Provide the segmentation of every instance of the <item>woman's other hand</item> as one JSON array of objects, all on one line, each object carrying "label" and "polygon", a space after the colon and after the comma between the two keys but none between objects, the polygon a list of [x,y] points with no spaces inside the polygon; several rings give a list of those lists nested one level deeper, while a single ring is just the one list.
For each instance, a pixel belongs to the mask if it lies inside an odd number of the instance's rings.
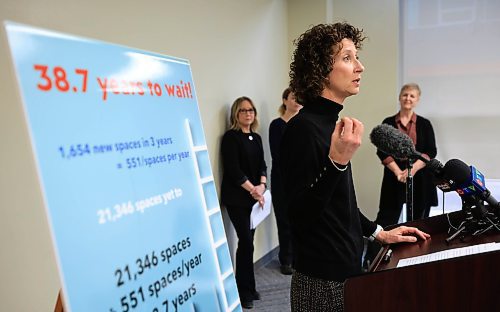
[{"label": "woman's other hand", "polygon": [[387,231],[384,230],[379,232],[376,237],[377,241],[382,242],[380,243],[387,244],[405,242],[416,242],[419,238],[423,240],[430,238],[430,235],[414,227],[401,226],[394,229]]}]

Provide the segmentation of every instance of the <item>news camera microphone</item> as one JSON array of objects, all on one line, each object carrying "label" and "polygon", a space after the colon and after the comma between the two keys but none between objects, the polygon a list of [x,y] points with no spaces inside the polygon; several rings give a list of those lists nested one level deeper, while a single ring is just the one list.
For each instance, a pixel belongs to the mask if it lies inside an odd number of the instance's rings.
[{"label": "news camera microphone", "polygon": [[427,162],[426,167],[429,169],[434,173],[437,177],[442,178],[444,166],[443,165],[439,160],[435,159],[431,159]]},{"label": "news camera microphone", "polygon": [[473,166],[469,166],[459,159],[450,159],[444,166],[442,170],[442,175],[445,180],[454,182],[450,190],[455,190],[461,197],[474,196],[478,197],[480,200],[485,201],[491,206],[500,208],[498,201],[493,197],[490,191],[486,188],[484,175]]},{"label": "news camera microphone", "polygon": [[[433,182],[441,191],[446,192],[454,191],[457,188],[455,180],[450,180],[448,176],[445,177],[444,172],[446,171],[444,166],[439,160],[435,159],[430,159],[426,166],[433,174]],[[451,170],[448,167],[447,170]]]},{"label": "news camera microphone", "polygon": [[410,158],[415,159],[419,159],[428,164],[429,160],[423,157],[421,153],[415,150],[413,143],[410,137],[392,126],[386,124],[382,124],[375,127],[370,134],[370,141],[381,151],[397,159],[406,159]]}]

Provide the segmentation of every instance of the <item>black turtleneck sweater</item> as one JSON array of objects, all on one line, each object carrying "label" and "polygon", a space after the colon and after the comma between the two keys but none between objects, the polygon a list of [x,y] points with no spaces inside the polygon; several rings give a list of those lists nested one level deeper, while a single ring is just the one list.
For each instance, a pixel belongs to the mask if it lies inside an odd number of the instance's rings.
[{"label": "black turtleneck sweater", "polygon": [[331,136],[343,106],[327,99],[321,97],[313,101],[306,103],[301,111],[288,122],[281,146],[281,167],[288,203],[289,215],[292,228],[292,239],[294,251],[294,266],[297,271],[312,277],[328,280],[343,281],[348,277],[361,273],[361,262],[363,247],[363,236],[369,237],[376,229],[376,224],[368,220],[357,207],[350,162],[346,171],[340,171],[334,167],[328,157]]}]

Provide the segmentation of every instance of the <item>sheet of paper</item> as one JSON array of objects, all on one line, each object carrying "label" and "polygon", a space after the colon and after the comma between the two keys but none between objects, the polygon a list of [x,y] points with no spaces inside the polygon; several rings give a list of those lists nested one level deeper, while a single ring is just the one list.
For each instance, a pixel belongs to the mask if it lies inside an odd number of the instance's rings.
[{"label": "sheet of paper", "polygon": [[397,267],[401,267],[413,265],[430,262],[471,255],[481,253],[493,251],[500,250],[500,243],[488,243],[477,245],[459,248],[451,249],[443,251],[415,257],[403,259],[399,260]]},{"label": "sheet of paper", "polygon": [[266,190],[264,194],[264,201],[265,199],[264,207],[261,207],[258,202],[253,206],[250,218],[250,227],[251,229],[255,229],[259,223],[260,224],[270,213],[272,199],[271,201],[271,195],[269,190]]}]

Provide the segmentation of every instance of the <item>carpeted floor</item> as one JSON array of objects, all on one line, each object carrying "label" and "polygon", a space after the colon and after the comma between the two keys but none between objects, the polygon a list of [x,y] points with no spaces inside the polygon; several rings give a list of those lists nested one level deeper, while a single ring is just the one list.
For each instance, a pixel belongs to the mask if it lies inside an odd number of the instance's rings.
[{"label": "carpeted floor", "polygon": [[290,289],[291,275],[284,275],[280,273],[280,264],[276,257],[268,263],[262,266],[255,271],[256,285],[258,290],[261,295],[261,300],[254,301],[254,308],[250,310],[243,310],[246,311],[252,311],[283,312],[290,312]]}]

